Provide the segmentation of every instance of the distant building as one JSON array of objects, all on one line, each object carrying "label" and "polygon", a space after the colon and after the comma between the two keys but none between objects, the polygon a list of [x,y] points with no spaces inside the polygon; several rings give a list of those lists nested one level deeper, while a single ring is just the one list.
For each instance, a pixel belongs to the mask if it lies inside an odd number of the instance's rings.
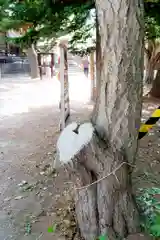
[{"label": "distant building", "polygon": [[20,47],[16,46],[13,44],[9,43],[6,41],[6,37],[8,34],[9,33],[0,32],[0,54],[3,55],[3,54],[8,55],[12,54],[15,55],[19,55],[21,51],[20,52]]}]

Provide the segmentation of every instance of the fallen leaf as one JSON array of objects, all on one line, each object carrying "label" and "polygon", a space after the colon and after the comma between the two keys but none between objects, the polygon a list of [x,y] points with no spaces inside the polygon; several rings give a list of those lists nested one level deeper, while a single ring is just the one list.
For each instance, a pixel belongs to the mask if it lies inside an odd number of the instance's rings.
[{"label": "fallen leaf", "polygon": [[17,185],[20,187],[21,187],[27,184],[27,181],[23,180],[22,182]]},{"label": "fallen leaf", "polygon": [[12,199],[9,197],[8,197],[4,199],[4,201],[8,201]]},{"label": "fallen leaf", "polygon": [[66,226],[66,227],[70,227],[71,223],[71,221],[67,219],[63,219],[65,220],[63,221]]},{"label": "fallen leaf", "polygon": [[13,199],[17,200],[22,199],[24,197],[22,196],[18,196]]},{"label": "fallen leaf", "polygon": [[28,222],[26,224],[26,232],[27,234],[31,234],[31,224],[32,223]]}]

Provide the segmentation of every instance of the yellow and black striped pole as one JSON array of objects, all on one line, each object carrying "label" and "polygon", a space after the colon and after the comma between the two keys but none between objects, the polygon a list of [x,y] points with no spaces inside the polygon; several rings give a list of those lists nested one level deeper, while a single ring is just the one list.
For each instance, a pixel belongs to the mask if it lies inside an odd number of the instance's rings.
[{"label": "yellow and black striped pole", "polygon": [[156,123],[160,118],[160,105],[153,113],[149,119],[143,124],[141,126],[139,130],[139,132],[138,139],[142,139],[148,132]]}]

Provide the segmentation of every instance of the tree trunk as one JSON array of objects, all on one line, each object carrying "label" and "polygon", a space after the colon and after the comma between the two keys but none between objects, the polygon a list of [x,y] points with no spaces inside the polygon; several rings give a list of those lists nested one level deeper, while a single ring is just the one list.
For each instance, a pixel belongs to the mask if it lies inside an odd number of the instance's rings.
[{"label": "tree trunk", "polygon": [[34,47],[33,43],[30,48],[27,49],[27,54],[30,66],[31,74],[31,78],[35,79],[38,78],[39,78],[39,70],[38,65],[37,54],[34,48]]},{"label": "tree trunk", "polygon": [[[97,100],[93,115],[93,123],[98,134],[98,138],[105,139],[105,141],[98,141],[95,136],[92,146],[88,148],[91,155],[87,154],[89,163],[88,166],[95,166],[86,170],[91,175],[89,183],[93,181],[107,175],[123,162],[127,162],[132,165],[135,163],[135,158],[137,150],[137,143],[138,127],[140,123],[142,96],[142,84],[144,63],[143,62],[143,31],[140,25],[143,23],[142,12],[142,1],[138,0],[124,1],[126,0],[116,1],[118,0],[107,1],[103,0],[99,1],[97,0],[96,4],[100,28],[101,44],[101,53],[102,59],[101,65],[100,86]],[[125,237],[126,235],[136,233],[139,229],[138,215],[135,203],[132,196],[131,175],[130,167],[124,164],[117,173],[118,183],[114,176],[99,182],[96,187],[92,187],[92,193],[90,189],[85,189],[78,193],[80,199],[77,205],[77,212],[82,234],[88,240],[91,235],[102,234],[108,234],[110,240],[115,239],[116,236],[121,237]],[[89,237],[85,233],[83,230],[88,225],[88,230],[93,228],[95,222],[97,222],[97,227]],[[88,197],[88,208],[83,202]],[[86,209],[89,209],[87,218]],[[94,196],[91,201],[91,195]],[[92,218],[89,217],[92,212]],[[93,165],[96,161],[96,166]]]},{"label": "tree trunk", "polygon": [[146,70],[145,81],[145,83],[150,84],[153,82],[154,78],[154,69],[155,71],[154,67],[155,67],[152,61],[152,59],[149,59],[148,62]]},{"label": "tree trunk", "polygon": [[9,48],[7,40],[7,33],[5,33],[5,55],[8,56],[8,48]]},{"label": "tree trunk", "polygon": [[145,81],[145,83],[149,84],[153,83],[154,79],[154,72],[156,69],[158,63],[160,59],[160,46],[159,42],[153,41],[155,40],[150,40],[148,43],[148,47],[145,52],[146,52],[147,62],[145,70],[146,70]]},{"label": "tree trunk", "polygon": [[91,87],[91,100],[93,100],[94,102],[95,98],[95,73],[94,68],[95,68],[94,64],[95,66],[94,61],[94,52],[91,52],[90,55],[90,73]]},{"label": "tree trunk", "polygon": [[160,70],[158,70],[156,76],[155,80],[153,81],[152,88],[150,92],[150,95],[157,98],[160,98]]},{"label": "tree trunk", "polygon": [[[142,14],[143,10],[143,5],[141,0],[118,0],[107,1],[105,0],[96,0],[96,5],[100,27],[101,45],[101,59],[99,80],[97,90],[98,92],[96,104],[93,113],[92,122],[93,132],[91,137],[91,127],[84,124],[74,128],[74,124],[66,129],[66,140],[61,142],[58,146],[61,162],[70,163],[66,168],[71,172],[70,176],[76,185],[75,193],[76,203],[76,213],[80,231],[85,240],[90,240],[102,235],[107,235],[109,240],[122,239],[127,236],[136,234],[140,231],[139,216],[132,192],[132,184],[131,179],[132,167],[135,163],[135,159],[138,145],[138,131],[140,123],[142,99],[142,85],[144,64],[143,59],[144,54],[143,47],[143,18]],[[67,155],[65,151],[70,148],[65,144],[72,144],[67,139],[74,139],[73,144],[73,150],[75,145],[75,152],[68,160],[61,157]],[[63,132],[61,138],[65,139],[65,133]],[[64,142],[64,153],[62,154],[62,146]],[[69,137],[69,129],[73,137]],[[68,154],[71,155],[71,150]],[[75,182],[75,175],[77,180]]]}]

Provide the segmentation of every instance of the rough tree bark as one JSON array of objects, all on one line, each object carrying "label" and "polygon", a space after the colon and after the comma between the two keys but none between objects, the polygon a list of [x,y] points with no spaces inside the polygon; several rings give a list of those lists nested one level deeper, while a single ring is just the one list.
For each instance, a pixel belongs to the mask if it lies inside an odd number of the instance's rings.
[{"label": "rough tree bark", "polygon": [[155,80],[153,81],[152,88],[150,92],[150,95],[157,98],[160,98],[160,68],[157,72]]},{"label": "rough tree bark", "polygon": [[[90,162],[89,166],[94,166],[94,169],[86,170],[91,174],[90,182],[109,174],[115,168],[124,161],[134,165],[135,157],[137,150],[137,141],[138,127],[140,123],[142,96],[143,62],[143,30],[140,26],[143,24],[142,11],[142,1],[138,0],[127,1],[123,0],[119,1],[115,0],[111,1],[97,0],[96,3],[99,23],[100,27],[102,64],[101,65],[101,78],[99,92],[97,101],[94,112],[93,119],[93,123],[98,134],[98,138],[105,139],[104,144],[94,138],[91,150],[94,149],[88,156],[92,156],[89,160]],[[97,228],[94,234],[108,234],[110,240],[115,239],[116,236],[121,237],[138,232],[139,221],[138,220],[138,215],[132,194],[130,175],[130,167],[125,165],[118,170],[117,176],[119,184],[114,176],[111,177],[98,183],[95,192],[91,194],[94,195],[92,208],[89,212],[93,212],[93,206],[96,205],[94,214],[95,220],[90,220],[89,229],[93,229],[93,223],[97,221]],[[83,234],[83,227],[87,225],[84,221],[89,218],[90,214],[85,219],[87,207],[80,210],[77,205],[80,225]],[[81,206],[87,195],[86,190],[79,192],[80,202]],[[88,205],[91,201],[91,196],[88,201]],[[96,156],[93,161],[93,154]],[[93,163],[97,163],[95,167]]]},{"label": "rough tree bark", "polygon": [[35,50],[33,43],[27,50],[27,54],[30,66],[31,74],[31,78],[35,79],[38,78],[39,78],[39,72],[38,63],[37,54]]},{"label": "rough tree bark", "polygon": [[[140,123],[142,98],[142,85],[144,64],[143,59],[144,52],[143,49],[143,5],[141,0],[114,0],[110,1],[102,0],[96,0],[96,5],[100,29],[101,43],[101,56],[100,71],[97,90],[98,92],[96,104],[93,112],[92,123],[94,130],[91,138],[86,139],[88,133],[83,124],[73,129],[72,138],[68,136],[66,139],[74,139],[73,144],[76,150],[81,140],[85,139],[75,157],[71,157],[71,163],[66,166],[76,186],[75,194],[76,202],[76,209],[77,219],[81,233],[85,240],[90,240],[102,235],[107,235],[110,240],[121,239],[135,234],[139,232],[139,216],[132,192],[132,186],[131,177],[132,167],[135,163],[137,148],[138,131]],[[69,149],[65,141],[64,148]],[[70,161],[62,160],[66,163]],[[68,155],[64,152],[63,156]],[[59,153],[61,151],[59,146]],[[77,180],[75,182],[75,175]]]},{"label": "rough tree bark", "polygon": [[[89,163],[88,166],[94,166],[93,168],[87,168],[88,178],[91,182],[104,176],[109,174],[115,168],[124,161],[134,165],[135,157],[137,150],[137,141],[138,127],[140,123],[142,96],[143,62],[143,30],[140,26],[143,24],[142,11],[142,1],[138,0],[127,1],[123,0],[119,1],[115,0],[109,1],[101,0],[97,0],[96,4],[100,28],[101,44],[101,55],[102,59],[101,66],[101,76],[99,93],[93,116],[93,123],[98,134],[98,139],[104,139],[104,144],[95,137],[93,140],[92,147],[89,147],[90,154],[87,154]],[[81,231],[84,236],[86,231],[83,230],[87,225],[89,230],[95,228],[93,234],[108,234],[110,240],[115,239],[116,236],[121,237],[138,232],[139,227],[138,215],[132,194],[129,166],[123,165],[117,174],[119,185],[113,176],[108,179],[99,182],[95,188],[79,191],[78,197],[79,205],[77,202],[77,212]],[[86,205],[86,199],[88,195],[88,208]],[[85,239],[90,239],[86,234]],[[86,210],[89,208],[87,217]],[[89,216],[92,212],[92,218]],[[97,228],[94,227],[96,222]],[[97,163],[95,167],[94,163]],[[84,200],[85,204],[82,204]]]}]

